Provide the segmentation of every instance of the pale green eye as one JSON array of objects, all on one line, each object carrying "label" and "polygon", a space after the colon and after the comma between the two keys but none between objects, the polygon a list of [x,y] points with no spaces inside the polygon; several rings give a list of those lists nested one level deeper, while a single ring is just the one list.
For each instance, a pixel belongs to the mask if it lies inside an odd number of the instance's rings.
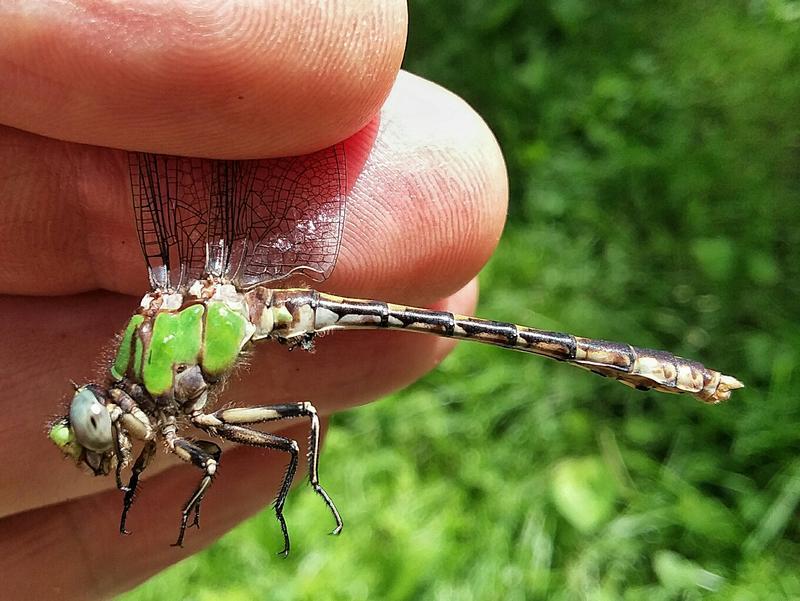
[{"label": "pale green eye", "polygon": [[112,432],[110,416],[104,405],[90,388],[82,387],[76,393],[70,406],[69,421],[78,443],[85,448],[95,451],[102,452],[108,450],[112,447]]}]

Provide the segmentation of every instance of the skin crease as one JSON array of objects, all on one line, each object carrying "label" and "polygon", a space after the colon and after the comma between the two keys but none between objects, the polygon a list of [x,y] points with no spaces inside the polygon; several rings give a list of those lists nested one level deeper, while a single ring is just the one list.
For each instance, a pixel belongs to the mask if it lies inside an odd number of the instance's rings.
[{"label": "skin crease", "polygon": [[[204,502],[202,529],[188,531],[184,550],[170,547],[177,533],[179,510],[199,479],[199,472],[160,451],[129,518],[134,535],[123,539],[117,531],[121,499],[112,478],[90,478],[69,464],[45,437],[47,420],[66,411],[71,379],[81,383],[100,375],[113,351],[113,337],[124,325],[148,286],[131,212],[124,152],[103,146],[205,156],[264,157],[316,150],[346,137],[349,185],[347,222],[336,271],[320,290],[471,313],[478,295],[474,277],[499,240],[506,209],[507,187],[502,156],[488,128],[465,103],[432,83],[397,71],[405,38],[405,6],[399,2],[329,3],[332,9],[315,11],[287,0],[227,13],[221,3],[126,3],[124,12],[100,3],[11,3],[0,10],[0,90],[15,90],[0,101],[0,186],[4,206],[0,216],[0,374],[2,381],[0,436],[4,461],[0,463],[0,546],[6,598],[104,598],[129,588],[206,545],[273,500],[287,458],[257,449],[229,448],[223,455],[218,476]],[[265,343],[256,347],[224,392],[223,401],[244,405],[312,399],[323,414],[365,403],[412,382],[437,365],[452,347],[451,341],[419,335],[368,331],[335,334],[321,338],[313,355]],[[74,28],[81,14],[102,12],[102,28],[123,28],[129,35],[109,50],[109,37]],[[247,81],[244,104],[232,102],[221,92]],[[307,423],[281,432],[302,442],[307,438]],[[200,53],[185,51],[198,34],[208,44]],[[165,100],[164,82],[170,75],[179,80]],[[166,14],[172,19],[158,31],[148,25]],[[309,37],[322,41],[313,57],[306,50]],[[331,492],[343,513],[347,532],[346,500]],[[326,465],[323,452],[320,477],[325,484]],[[42,565],[48,565],[48,578],[37,577]],[[270,30],[279,17],[282,33]],[[238,73],[224,67],[243,63]],[[102,567],[115,564],[113,577]]]}]

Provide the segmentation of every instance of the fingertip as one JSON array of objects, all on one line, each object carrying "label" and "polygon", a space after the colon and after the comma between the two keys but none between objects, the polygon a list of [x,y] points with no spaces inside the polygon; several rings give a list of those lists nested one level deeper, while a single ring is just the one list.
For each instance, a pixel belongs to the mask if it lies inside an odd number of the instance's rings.
[{"label": "fingertip", "polygon": [[431,82],[403,72],[372,127],[376,130],[375,138],[348,199],[348,216],[339,262],[326,289],[356,296],[384,297],[412,303],[426,303],[447,296],[465,285],[488,260],[500,239],[507,213],[508,187],[505,163],[499,146],[487,124],[463,99]]}]

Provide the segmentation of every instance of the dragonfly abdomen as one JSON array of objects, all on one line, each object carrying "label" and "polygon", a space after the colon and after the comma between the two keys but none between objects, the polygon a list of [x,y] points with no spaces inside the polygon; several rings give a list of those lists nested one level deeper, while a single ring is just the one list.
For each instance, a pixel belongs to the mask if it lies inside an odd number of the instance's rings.
[{"label": "dragonfly abdomen", "polygon": [[289,340],[298,336],[340,329],[377,328],[401,329],[460,339],[478,341],[571,363],[600,375],[616,379],[632,387],[674,393],[688,393],[705,402],[718,402],[729,398],[731,390],[742,387],[738,380],[697,363],[666,352],[632,346],[628,344],[580,337],[565,333],[546,331],[509,323],[377,301],[341,297],[303,289],[265,290],[260,293],[272,316],[283,315],[282,322],[276,319],[268,336]]}]

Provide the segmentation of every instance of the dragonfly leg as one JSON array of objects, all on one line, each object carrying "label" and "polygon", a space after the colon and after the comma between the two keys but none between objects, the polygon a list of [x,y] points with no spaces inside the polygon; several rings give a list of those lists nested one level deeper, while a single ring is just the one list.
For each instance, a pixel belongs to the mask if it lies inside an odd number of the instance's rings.
[{"label": "dragonfly leg", "polygon": [[339,534],[343,526],[341,517],[334,503],[320,483],[319,476],[319,457],[320,427],[317,411],[311,402],[296,402],[283,404],[262,406],[223,409],[210,414],[198,416],[192,421],[201,428],[218,428],[220,424],[228,424],[247,425],[303,417],[310,418],[309,444],[308,451],[309,473],[309,482],[316,493],[322,498],[334,517],[336,525],[331,534]]},{"label": "dragonfly leg", "polygon": [[[202,448],[207,453],[212,456],[218,464],[221,456],[221,448],[213,442],[198,440],[193,443]],[[194,515],[190,527],[200,528],[200,511],[202,496],[194,505]]]},{"label": "dragonfly leg", "polygon": [[297,469],[298,462],[299,448],[296,441],[277,435],[266,433],[244,426],[221,423],[213,428],[208,428],[209,431],[227,440],[241,444],[258,447],[276,449],[290,454],[290,459],[280,488],[274,503],[274,507],[284,540],[284,547],[279,554],[288,555],[290,548],[290,542],[288,530],[283,512],[286,498]]},{"label": "dragonfly leg", "polygon": [[[154,440],[155,434],[149,419],[128,394],[119,388],[110,390],[112,401],[108,406],[112,421],[114,452],[116,459],[115,477],[117,488],[124,493],[123,508],[120,520],[120,533],[129,534],[125,526],[128,512],[133,502],[140,475],[147,468],[155,450]],[[124,485],[122,479],[122,471],[130,458],[131,442],[132,438],[145,441],[145,445],[136,460],[128,484]]]},{"label": "dragonfly leg", "polygon": [[204,441],[194,442],[178,437],[170,431],[167,435],[167,442],[174,453],[183,460],[189,462],[203,470],[204,474],[195,490],[186,503],[182,512],[181,524],[178,538],[172,546],[183,546],[183,542],[190,515],[194,514],[192,525],[199,525],[199,506],[214,477],[221,453],[220,448],[212,442]]},{"label": "dragonfly leg", "polygon": [[138,486],[140,474],[146,469],[155,453],[156,445],[153,439],[146,442],[142,450],[135,461],[130,479],[127,486],[122,488],[125,492],[119,530],[121,534],[131,534],[126,528],[126,523],[127,515],[134,501],[136,490]]},{"label": "dragonfly leg", "polygon": [[116,459],[115,476],[116,485],[119,490],[127,493],[128,489],[124,484],[122,480],[122,470],[129,460],[130,456],[131,443],[130,438],[125,430],[120,428],[117,422],[112,422],[112,437],[114,453]]}]

